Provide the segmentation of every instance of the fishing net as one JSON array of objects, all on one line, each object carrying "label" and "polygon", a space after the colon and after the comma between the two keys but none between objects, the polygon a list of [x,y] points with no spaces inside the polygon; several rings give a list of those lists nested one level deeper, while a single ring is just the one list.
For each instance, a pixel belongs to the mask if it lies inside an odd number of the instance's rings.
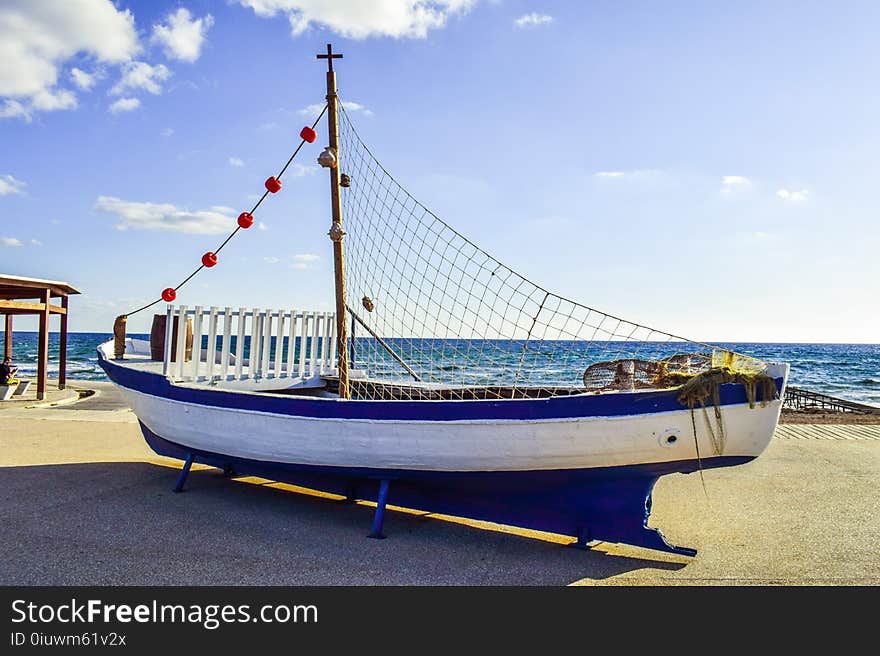
[{"label": "fishing net", "polygon": [[672,374],[692,376],[716,367],[755,372],[763,370],[764,362],[630,322],[553,294],[499,262],[420,204],[385,170],[361,140],[343,106],[339,119],[340,172],[345,175],[341,189],[346,261],[345,280],[351,326],[350,355],[351,397],[363,399],[505,399],[669,387]]}]

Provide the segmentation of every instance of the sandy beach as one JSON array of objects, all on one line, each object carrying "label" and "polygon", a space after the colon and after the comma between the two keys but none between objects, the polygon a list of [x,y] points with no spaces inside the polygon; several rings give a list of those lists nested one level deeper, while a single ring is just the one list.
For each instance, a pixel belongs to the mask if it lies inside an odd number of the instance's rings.
[{"label": "sandy beach", "polygon": [[99,392],[76,403],[38,408],[4,406],[0,411],[0,484],[4,530],[1,537],[0,585],[125,584],[530,585],[872,585],[880,583],[880,508],[875,492],[880,479],[880,428],[864,426],[860,435],[828,431],[817,423],[783,428],[762,456],[748,465],[704,472],[705,492],[698,474],[664,476],[656,486],[650,525],[660,527],[671,542],[699,549],[697,557],[687,558],[603,542],[588,552],[565,548],[570,538],[415,512],[393,511],[386,521],[386,541],[366,540],[371,518],[370,503],[346,505],[332,498],[259,479],[224,479],[216,469],[195,467],[184,495],[171,493],[181,462],[154,455],[143,442],[135,416],[124,407],[110,384],[88,384]]}]

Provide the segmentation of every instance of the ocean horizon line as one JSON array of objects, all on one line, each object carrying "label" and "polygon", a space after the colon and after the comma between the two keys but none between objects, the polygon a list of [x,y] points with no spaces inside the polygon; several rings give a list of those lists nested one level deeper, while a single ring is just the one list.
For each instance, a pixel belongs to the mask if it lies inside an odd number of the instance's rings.
[{"label": "ocean horizon line", "polygon": [[[739,340],[717,339],[697,339],[693,342],[711,345],[716,344],[774,345],[779,346],[789,345],[868,346],[880,346],[880,342],[810,341],[795,341]],[[434,337],[383,336],[383,339],[425,339],[475,341],[524,341],[523,338],[459,338],[432,336]],[[68,331],[68,335],[106,335],[112,339],[112,330],[82,330],[78,331]],[[640,341],[659,344],[668,343],[672,340],[592,340],[592,341],[613,343],[631,341]],[[12,335],[38,335],[40,331],[27,331],[13,330]],[[130,336],[149,337],[150,332],[129,332]],[[579,342],[588,340],[545,340],[552,342]],[[49,335],[60,336],[60,331],[50,331]],[[5,335],[4,331],[0,330],[0,335]],[[364,336],[358,336],[359,339],[364,339]]]}]

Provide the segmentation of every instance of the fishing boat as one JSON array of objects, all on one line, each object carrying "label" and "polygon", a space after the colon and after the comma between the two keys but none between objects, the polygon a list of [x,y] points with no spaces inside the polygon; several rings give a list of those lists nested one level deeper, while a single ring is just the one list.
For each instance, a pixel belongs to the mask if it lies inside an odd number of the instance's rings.
[{"label": "fishing boat", "polygon": [[[313,124],[302,129],[299,146],[250,211],[240,214],[237,228],[179,286],[165,288],[160,298],[116,319],[114,338],[99,347],[99,363],[137,415],[145,440],[156,453],[185,461],[175,489],[182,490],[193,462],[219,467],[231,476],[253,475],[376,503],[370,537],[382,538],[386,504],[572,536],[574,545],[587,548],[602,540],[691,556],[695,550],[670,544],[649,522],[653,487],[660,476],[744,464],[759,456],[769,443],[778,421],[789,365],[768,362],[630,322],[553,293],[505,266],[418,202],[387,172],[364,144],[337,93],[334,60],[342,56],[327,46],[327,103]],[[327,144],[316,158],[330,176],[330,207],[335,286],[335,312],[293,308],[207,307],[176,304],[181,288],[195,275],[218,264],[221,248],[252,225],[260,204],[281,191],[283,174],[300,151],[317,140],[316,126],[327,115]],[[165,301],[149,341],[127,336],[126,318]]]}]

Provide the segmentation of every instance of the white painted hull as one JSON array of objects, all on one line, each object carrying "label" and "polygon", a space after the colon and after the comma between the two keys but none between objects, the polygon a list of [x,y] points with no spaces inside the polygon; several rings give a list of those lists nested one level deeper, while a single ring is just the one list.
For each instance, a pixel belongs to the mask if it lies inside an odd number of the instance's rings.
[{"label": "white painted hull", "polygon": [[610,467],[689,460],[705,458],[717,455],[756,457],[767,447],[775,429],[782,403],[778,400],[751,408],[746,404],[722,407],[726,443],[722,453],[717,453],[701,409],[695,410],[696,439],[690,410],[625,416],[521,421],[407,421],[310,418],[187,403],[154,396],[123,388],[123,394],[140,420],[154,433],[180,445],[198,450],[254,460],[347,468],[410,469],[424,471],[522,471]]}]

